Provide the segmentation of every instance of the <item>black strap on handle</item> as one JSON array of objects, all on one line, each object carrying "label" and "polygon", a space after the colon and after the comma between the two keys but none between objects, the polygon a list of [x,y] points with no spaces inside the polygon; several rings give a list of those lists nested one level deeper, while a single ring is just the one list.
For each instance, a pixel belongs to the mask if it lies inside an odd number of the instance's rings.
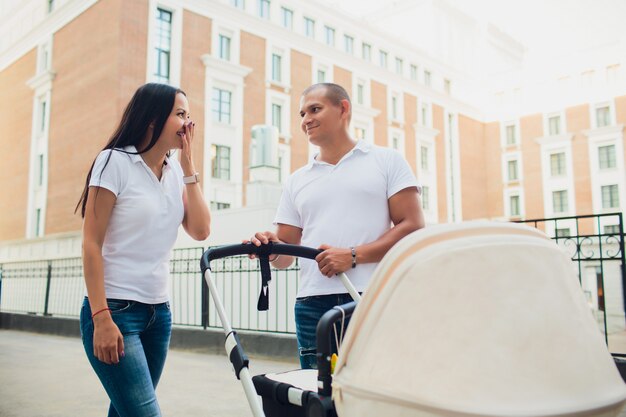
[{"label": "black strap on handle", "polygon": [[269,256],[273,254],[279,255],[280,254],[310,259],[314,259],[322,251],[318,249],[296,245],[269,242],[267,245],[256,246],[251,243],[230,245],[209,248],[203,253],[200,264],[203,276],[205,271],[210,268],[210,262],[213,260],[231,256],[247,254],[255,254],[259,259],[261,271],[262,284],[257,307],[258,311],[267,311],[269,308],[269,283],[271,280],[271,271],[270,267]]},{"label": "black strap on handle", "polygon": [[266,245],[262,245],[259,249],[259,259],[261,274],[261,288],[257,305],[257,311],[265,311],[269,310],[269,283],[271,280],[271,271],[269,259],[269,256],[272,252],[272,242],[270,242]]}]

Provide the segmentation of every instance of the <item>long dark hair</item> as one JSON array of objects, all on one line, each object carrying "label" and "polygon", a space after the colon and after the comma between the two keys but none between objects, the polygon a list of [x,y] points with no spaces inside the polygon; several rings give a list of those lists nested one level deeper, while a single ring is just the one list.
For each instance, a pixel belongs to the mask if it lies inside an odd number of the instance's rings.
[{"label": "long dark hair", "polygon": [[[121,150],[125,146],[134,145],[138,155],[149,150],[155,145],[174,106],[175,98],[178,93],[186,95],[183,91],[165,84],[149,83],[140,87],[135,93],[124,111],[121,121],[118,127],[102,150],[111,150],[127,153],[135,153]],[[95,158],[86,179],[83,191],[74,211],[76,213],[80,207],[82,217],[84,218],[87,199],[89,192],[89,185],[93,168],[95,163]],[[143,149],[139,149],[151,124],[153,125],[153,132],[149,144]],[[112,153],[110,151],[102,171],[106,168]]]}]

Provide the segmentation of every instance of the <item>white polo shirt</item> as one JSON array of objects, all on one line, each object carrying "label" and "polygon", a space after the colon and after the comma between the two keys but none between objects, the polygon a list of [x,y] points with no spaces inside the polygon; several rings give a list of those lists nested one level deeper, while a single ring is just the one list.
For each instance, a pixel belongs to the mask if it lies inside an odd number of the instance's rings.
[{"label": "white polo shirt", "polygon": [[[118,150],[105,150],[100,153],[95,162],[89,185],[108,189],[117,196],[105,235],[102,251],[104,263],[104,280],[106,297],[132,300],[150,304],[162,303],[169,300],[169,290],[168,283],[170,255],[184,216],[184,210],[182,196],[184,184],[182,168],[177,160],[167,158],[160,182],[140,155],[123,153]],[[134,146],[128,146],[123,149],[128,152],[137,152]],[[103,170],[106,160],[110,154],[109,162]],[[90,193],[96,192],[92,187]]]},{"label": "white polo shirt", "polygon": [[[387,199],[407,187],[417,187],[416,180],[408,164],[400,154],[394,150],[369,144],[359,140],[356,146],[335,165],[313,160],[307,165],[293,173],[286,182],[274,222],[302,228],[302,245],[316,248],[323,244],[345,248],[374,242],[392,226]],[[339,279],[325,277],[319,271],[317,263],[313,260],[301,259],[301,279],[297,297],[342,293],[347,292]],[[367,263],[345,272],[359,291],[364,291],[378,263]]]}]

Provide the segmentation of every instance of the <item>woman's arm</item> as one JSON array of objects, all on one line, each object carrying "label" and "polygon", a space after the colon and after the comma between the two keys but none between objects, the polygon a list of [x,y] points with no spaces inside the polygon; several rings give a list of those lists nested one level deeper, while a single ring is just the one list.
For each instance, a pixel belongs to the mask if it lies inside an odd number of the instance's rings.
[{"label": "woman's arm", "polygon": [[[185,184],[183,192],[183,202],[185,212],[183,222],[183,226],[186,232],[193,238],[200,241],[207,239],[210,233],[210,223],[211,219],[210,212],[202,193],[200,183],[196,182],[191,184]],[[181,152],[180,161],[184,176],[192,176],[197,172],[194,165],[192,155],[192,146],[195,124],[190,123],[185,126],[185,133],[182,138],[183,147]]]},{"label": "woman's arm", "polygon": [[[108,308],[104,287],[104,271],[102,253],[102,246],[111,214],[117,197],[110,191],[104,188],[96,187],[90,187],[89,194],[87,200],[83,228],[83,268],[88,297],[92,314]],[[94,333],[93,339],[94,354],[99,360],[108,364],[119,363],[119,357],[124,352],[123,336],[113,321],[109,311],[103,311],[93,317]]]}]

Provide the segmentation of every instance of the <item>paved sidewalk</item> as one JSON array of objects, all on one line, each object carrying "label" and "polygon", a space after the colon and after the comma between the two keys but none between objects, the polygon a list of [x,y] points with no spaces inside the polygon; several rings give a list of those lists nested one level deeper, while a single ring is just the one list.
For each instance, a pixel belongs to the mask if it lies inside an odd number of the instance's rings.
[{"label": "paved sidewalk", "polygon": [[[87,361],[80,340],[76,338],[45,335],[18,331],[0,330],[0,417],[68,417],[72,416],[91,417],[105,417],[108,409],[108,398]],[[235,378],[226,356],[171,349],[157,393],[164,416],[179,416],[188,417],[201,416],[230,417],[251,415],[241,383]],[[296,362],[278,362],[251,358],[250,366],[252,375],[270,372],[277,372],[297,368]]]}]

